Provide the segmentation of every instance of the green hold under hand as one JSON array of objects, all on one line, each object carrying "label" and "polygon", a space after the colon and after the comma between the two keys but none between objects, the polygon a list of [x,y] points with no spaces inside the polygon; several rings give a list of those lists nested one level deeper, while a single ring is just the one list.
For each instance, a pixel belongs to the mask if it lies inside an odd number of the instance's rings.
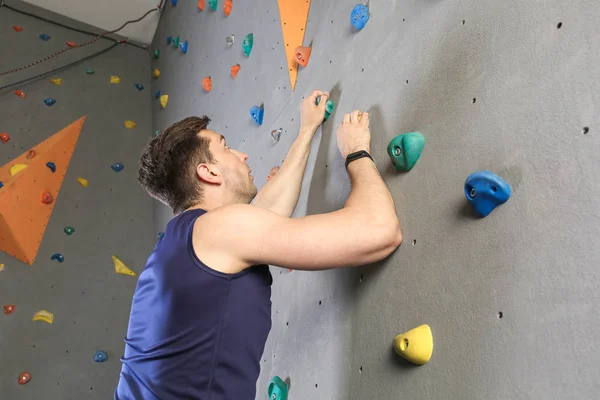
[{"label": "green hold under hand", "polygon": [[180,37],[178,36],[177,36],[172,39],[173,46],[176,48],[179,48],[180,41]]},{"label": "green hold under hand", "polygon": [[209,7],[214,11],[216,11],[217,10],[218,0],[208,0]]},{"label": "green hold under hand", "polygon": [[64,228],[64,232],[68,235],[72,235],[75,231],[76,230],[72,227],[71,227],[68,226]]},{"label": "green hold under hand", "polygon": [[268,392],[269,400],[287,400],[288,394],[288,387],[286,383],[278,376],[274,376],[271,381],[268,388]]},{"label": "green hold under hand", "polygon": [[408,133],[400,134],[391,140],[387,148],[388,153],[395,168],[398,171],[408,172],[412,169],[420,157],[426,141],[423,135],[418,132],[410,132]]},{"label": "green hold under hand", "polygon": [[[327,121],[333,111],[335,107],[335,103],[330,99],[328,99],[325,105],[325,114],[323,122]],[[318,96],[316,100],[316,101],[317,106],[320,102],[322,96]]]}]

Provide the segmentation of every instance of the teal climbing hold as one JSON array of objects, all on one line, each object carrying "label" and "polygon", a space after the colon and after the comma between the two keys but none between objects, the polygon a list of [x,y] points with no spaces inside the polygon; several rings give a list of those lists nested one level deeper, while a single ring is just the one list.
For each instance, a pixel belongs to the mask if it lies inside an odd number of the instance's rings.
[{"label": "teal climbing hold", "polygon": [[87,67],[85,71],[87,75],[88,74],[95,74],[95,70],[93,68],[89,67]]},{"label": "teal climbing hold", "polygon": [[242,44],[242,47],[245,55],[248,56],[250,55],[253,45],[253,33],[250,33],[244,37]]},{"label": "teal climbing hold", "polygon": [[158,136],[160,134],[160,130],[155,130],[154,135],[154,137]]},{"label": "teal climbing hold", "polygon": [[[333,111],[335,107],[335,103],[330,99],[328,99],[326,103],[325,110],[325,114],[323,122],[327,121]],[[316,100],[316,104],[318,105],[320,103],[321,97],[322,96],[318,96]]]},{"label": "teal climbing hold", "polygon": [[99,350],[95,352],[94,357],[94,362],[99,363],[106,361],[108,357],[106,352],[102,351],[103,350]]},{"label": "teal climbing hold", "polygon": [[286,383],[278,376],[274,376],[271,381],[268,388],[268,395],[270,400],[287,400],[288,394],[288,387]]},{"label": "teal climbing hold", "polygon": [[69,235],[69,236],[73,234],[75,231],[76,230],[72,227],[68,226],[64,228],[64,230],[65,234]]},{"label": "teal climbing hold", "polygon": [[164,236],[164,232],[160,232],[159,231],[158,236],[159,239],[163,237]]},{"label": "teal climbing hold", "polygon": [[218,0],[208,0],[209,7],[214,11],[216,11],[217,10]]},{"label": "teal climbing hold", "polygon": [[423,135],[418,132],[411,132],[407,133],[401,134],[391,140],[387,148],[388,153],[394,166],[397,171],[402,171],[407,172],[412,169],[420,157],[426,141]]},{"label": "teal climbing hold", "polygon": [[160,51],[159,49],[155,49],[154,52],[154,58],[158,59],[160,56]]},{"label": "teal climbing hold", "polygon": [[177,36],[172,39],[172,43],[175,48],[179,48],[180,42],[180,38],[181,37]]}]

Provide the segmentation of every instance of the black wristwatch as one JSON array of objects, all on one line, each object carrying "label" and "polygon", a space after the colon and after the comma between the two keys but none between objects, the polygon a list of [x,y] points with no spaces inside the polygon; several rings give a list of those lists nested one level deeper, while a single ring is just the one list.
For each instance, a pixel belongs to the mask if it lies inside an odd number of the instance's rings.
[{"label": "black wristwatch", "polygon": [[365,150],[361,150],[350,154],[346,157],[345,166],[347,168],[350,162],[357,160],[364,157],[368,157],[369,158],[373,161],[373,159],[370,154],[366,151]]}]

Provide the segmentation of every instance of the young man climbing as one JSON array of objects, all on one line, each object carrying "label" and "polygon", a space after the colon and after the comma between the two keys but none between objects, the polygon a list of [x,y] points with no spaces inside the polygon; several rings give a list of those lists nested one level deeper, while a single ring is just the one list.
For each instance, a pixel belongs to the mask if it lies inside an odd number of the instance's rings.
[{"label": "young man climbing", "polygon": [[[209,118],[190,117],[176,123],[152,140],[141,155],[139,181],[149,194],[171,207],[176,215],[168,224],[139,278],[133,300],[120,379],[115,394],[115,399],[157,399],[254,400],[260,368],[259,364],[271,326],[271,276],[267,264],[299,270],[320,270],[369,264],[385,258],[401,244],[401,233],[392,198],[369,154],[370,148],[369,115],[358,111],[345,115],[337,131],[337,142],[352,184],[351,192],[343,208],[334,212],[290,219],[297,203],[313,136],[323,120],[328,93],[315,91],[302,103],[300,131],[278,173],[258,193],[247,163],[247,155],[228,147],[224,137],[208,129]],[[323,101],[314,105],[319,94]]]}]

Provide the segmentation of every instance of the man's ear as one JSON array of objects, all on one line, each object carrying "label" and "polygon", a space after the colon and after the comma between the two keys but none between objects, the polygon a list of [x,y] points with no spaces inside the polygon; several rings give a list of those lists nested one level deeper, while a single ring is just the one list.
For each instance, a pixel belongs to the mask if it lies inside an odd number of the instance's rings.
[{"label": "man's ear", "polygon": [[196,169],[196,173],[199,179],[203,182],[211,184],[217,184],[217,185],[222,183],[222,177],[216,165],[212,165],[203,163],[197,165]]}]

